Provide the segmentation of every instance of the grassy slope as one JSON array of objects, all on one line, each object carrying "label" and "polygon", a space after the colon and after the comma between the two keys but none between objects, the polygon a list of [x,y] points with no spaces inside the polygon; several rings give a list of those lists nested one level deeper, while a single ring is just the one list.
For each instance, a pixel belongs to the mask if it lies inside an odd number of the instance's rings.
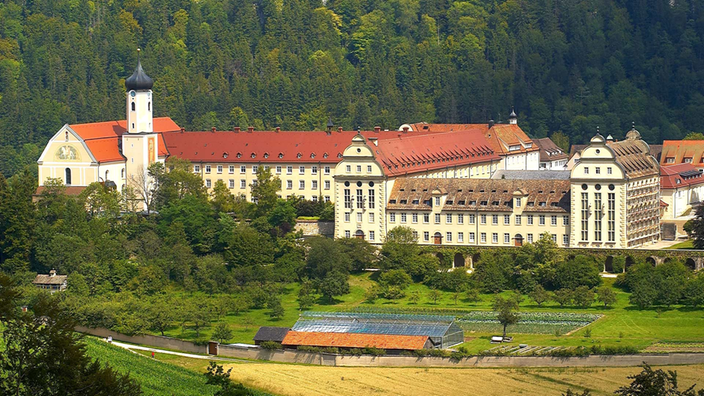
[{"label": "grassy slope", "polygon": [[[109,345],[105,342],[92,337],[86,337],[87,353],[91,356],[109,364],[119,372],[127,373],[139,382],[145,395],[163,396],[180,395],[188,396],[213,395],[217,388],[206,384],[206,379],[204,375],[198,373],[176,365],[153,360],[149,357],[138,355],[116,346]],[[199,371],[204,373],[207,362],[204,362]]]},{"label": "grassy slope", "polygon": [[[540,308],[527,298],[521,305],[521,311],[574,312],[599,313],[605,316],[588,327],[592,329],[592,338],[583,338],[584,328],[570,335],[540,335],[514,334],[515,342],[536,345],[564,346],[581,345],[587,346],[599,342],[605,345],[632,345],[642,348],[659,341],[704,341],[704,334],[701,330],[701,326],[704,322],[704,310],[693,310],[683,307],[674,307],[659,313],[655,310],[638,310],[628,305],[628,294],[618,289],[614,289],[617,293],[618,301],[613,308],[604,308],[594,304],[590,309],[581,309],[574,307],[561,308],[553,302]],[[235,334],[230,342],[252,343],[252,338],[259,326],[293,326],[299,315],[297,300],[298,285],[290,285],[282,299],[286,314],[281,320],[276,321],[269,319],[268,310],[253,310],[239,316],[228,316],[222,319],[231,325]],[[467,303],[461,299],[455,304],[452,293],[443,292],[437,305],[432,303],[427,297],[429,289],[421,284],[413,284],[406,291],[407,297],[413,290],[418,290],[423,297],[418,304],[409,303],[408,298],[392,301],[380,299],[373,306],[401,308],[405,307],[456,308],[483,310],[490,310],[493,295],[481,295],[482,301],[475,303]],[[332,305],[320,300],[313,310],[343,310],[361,306],[372,306],[363,302],[365,290],[372,285],[371,273],[351,276],[351,293],[341,297]],[[472,339],[465,344],[471,351],[478,352],[492,347],[487,338],[492,334],[466,332],[465,336]],[[174,327],[166,334],[175,337],[190,339],[196,338],[194,332],[190,330],[183,331],[181,327]],[[213,327],[203,330],[202,334],[209,336]],[[605,285],[613,285],[613,279],[605,279]]]}]

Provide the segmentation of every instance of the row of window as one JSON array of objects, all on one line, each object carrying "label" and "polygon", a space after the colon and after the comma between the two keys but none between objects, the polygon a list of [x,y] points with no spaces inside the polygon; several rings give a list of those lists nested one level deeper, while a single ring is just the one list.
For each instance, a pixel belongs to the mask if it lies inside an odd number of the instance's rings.
[{"label": "row of window", "polygon": [[[451,232],[445,232],[445,243],[449,243],[453,242],[453,237],[455,234],[457,243],[464,243],[464,232],[459,232],[455,233]],[[491,243],[495,244],[499,244],[499,233],[491,233]],[[476,234],[473,232],[468,232],[468,243],[476,243]],[[503,233],[503,244],[511,244],[511,235],[508,233]],[[488,234],[484,232],[479,234],[479,243],[487,243],[487,238]],[[423,242],[430,242],[430,232],[425,231],[423,234]],[[563,233],[562,243],[565,245],[569,245],[569,235]],[[438,239],[442,239],[442,235],[437,231],[433,236],[435,243],[439,243]],[[526,239],[527,243],[533,243],[534,239],[534,234],[528,234]],[[522,237],[519,233],[515,238],[518,240],[519,245],[523,242]],[[551,234],[553,242],[557,243],[557,234]],[[417,232],[414,231],[414,235],[417,239]]]},{"label": "row of window", "polygon": [[[369,231],[367,236],[366,236],[369,241],[375,241],[375,232],[373,231]],[[354,237],[359,237],[363,239],[364,239],[365,235],[361,231],[357,231],[357,232]],[[346,238],[351,238],[352,234],[351,235],[351,231],[347,230],[344,233]]]},{"label": "row of window", "polygon": [[[358,223],[362,222],[363,220],[363,213],[361,212],[357,212],[356,215],[356,219]],[[370,223],[374,223],[375,219],[375,214],[373,213],[368,213],[368,222]],[[351,216],[351,212],[345,212],[344,215],[344,221],[346,222],[350,222]]]},{"label": "row of window", "polygon": [[[247,189],[247,181],[244,179],[240,179],[239,188],[242,189]],[[236,183],[235,179],[229,179],[228,185],[229,189],[235,189]],[[311,189],[315,190],[318,189],[318,181],[314,179],[311,183]],[[293,180],[286,180],[286,189],[293,189]],[[303,191],[306,187],[306,182],[300,179],[299,184],[299,189]],[[330,190],[331,186],[330,181],[324,181],[324,190]],[[207,188],[212,188],[212,183],[211,179],[205,179],[205,184]],[[253,180],[252,184],[256,185],[257,180]]]},{"label": "row of window", "polygon": [[[527,225],[533,225],[536,217],[539,225],[545,225],[549,216],[551,226],[557,226],[559,216],[555,215],[548,216],[544,215],[514,215],[514,221],[515,225],[522,225],[524,217]],[[445,224],[453,224],[453,221],[460,225],[465,224],[465,216],[468,224],[475,224],[478,215],[473,214],[466,214],[445,214]],[[499,225],[500,215],[492,215],[482,214],[478,216],[480,224],[487,224],[488,218],[491,217],[491,225]],[[425,225],[430,223],[430,213],[422,213],[422,221]],[[511,215],[502,215],[503,225],[511,225]],[[408,213],[400,213],[400,223],[408,223]],[[411,213],[411,223],[419,223],[419,213]],[[434,214],[434,224],[441,224],[443,215],[439,214]],[[389,215],[389,222],[394,223],[397,221],[397,213],[391,212]],[[569,225],[569,216],[562,216],[562,225],[566,226]]]},{"label": "row of window", "polygon": [[[596,176],[601,174],[601,167],[598,167],[598,166],[594,168]],[[584,168],[584,174],[590,174],[590,168],[586,166]],[[607,167],[607,174],[610,175],[613,173],[612,167]]]},{"label": "row of window", "polygon": [[[298,175],[306,175],[306,166],[298,166]],[[318,175],[318,166],[311,166],[310,171],[311,175]],[[208,174],[212,173],[212,165],[204,165],[204,172]],[[326,175],[331,175],[331,167],[326,165],[323,169],[323,173]],[[236,165],[229,165],[228,170],[228,174],[235,174]],[[292,166],[285,166],[287,176],[288,175],[292,175],[294,167]],[[282,174],[283,166],[277,165],[274,172],[278,175]],[[251,173],[254,174],[258,173],[259,166],[257,165],[251,165]],[[223,165],[216,165],[216,171],[218,174],[222,174],[224,169]],[[241,175],[247,173],[247,169],[246,165],[239,165]],[[201,169],[201,165],[194,165],[193,168],[194,172],[200,173]],[[270,169],[269,165],[265,165],[263,169]]]},{"label": "row of window", "polygon": [[[362,165],[356,165],[356,173],[362,173]],[[366,170],[367,168],[367,173],[371,173],[373,172],[373,168],[372,165],[367,165]],[[351,165],[347,165],[346,167],[346,171],[347,173],[351,173],[352,171],[352,167]]]}]

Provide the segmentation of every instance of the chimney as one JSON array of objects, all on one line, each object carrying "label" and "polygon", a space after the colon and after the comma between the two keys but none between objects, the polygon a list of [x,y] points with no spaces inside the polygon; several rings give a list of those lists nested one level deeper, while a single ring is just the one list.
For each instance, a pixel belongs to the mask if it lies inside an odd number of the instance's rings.
[{"label": "chimney", "polygon": [[338,133],[340,133],[344,130],[343,129],[342,127],[338,127]]},{"label": "chimney", "polygon": [[252,133],[254,130],[255,129],[251,126],[249,127],[248,128],[248,133]]},{"label": "chimney", "polygon": [[185,132],[185,128],[181,127],[183,128],[180,128],[180,132],[183,133]]},{"label": "chimney", "polygon": [[49,273],[51,277],[57,276],[56,275],[56,270],[52,269]]},{"label": "chimney", "polygon": [[380,126],[375,126],[374,128],[374,132],[377,133],[379,133],[381,130]]},{"label": "chimney", "polygon": [[407,133],[409,129],[409,128],[408,126],[404,126],[403,129],[403,133]]},{"label": "chimney", "polygon": [[280,131],[280,127],[276,127],[275,130],[276,133],[279,133]]},{"label": "chimney", "polygon": [[216,131],[216,127],[212,127],[211,130],[212,133],[215,133]]},{"label": "chimney", "polygon": [[488,123],[488,127],[491,128],[495,125],[495,121],[492,119],[490,119]]},{"label": "chimney", "polygon": [[241,127],[238,126],[234,127],[234,131],[235,133],[239,133],[241,129],[239,128]]}]

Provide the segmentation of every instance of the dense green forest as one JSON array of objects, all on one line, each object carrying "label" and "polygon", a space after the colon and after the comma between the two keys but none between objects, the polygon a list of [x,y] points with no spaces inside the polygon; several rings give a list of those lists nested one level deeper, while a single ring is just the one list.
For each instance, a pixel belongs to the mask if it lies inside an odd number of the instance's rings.
[{"label": "dense green forest", "polygon": [[602,131],[620,138],[634,121],[646,140],[654,142],[704,130],[704,61],[704,2],[693,0],[506,0],[305,0],[36,0],[6,0],[0,3],[0,171],[8,177],[36,160],[45,142],[62,124],[124,118],[124,81],[136,65],[136,48],[141,46],[146,70],[155,80],[155,114],[169,117],[190,130],[244,126],[306,130],[322,128],[330,115],[337,126],[396,128],[404,122],[485,122],[490,119],[505,120],[512,105],[516,108],[522,128],[537,138],[561,131],[574,143],[582,143],[600,126]]}]

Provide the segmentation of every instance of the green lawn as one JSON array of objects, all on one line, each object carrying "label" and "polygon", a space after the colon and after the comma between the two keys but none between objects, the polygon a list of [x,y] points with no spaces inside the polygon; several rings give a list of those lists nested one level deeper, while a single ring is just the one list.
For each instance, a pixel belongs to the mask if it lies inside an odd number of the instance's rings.
[{"label": "green lawn", "polygon": [[[555,303],[549,303],[539,307],[527,297],[521,305],[521,311],[566,312],[603,314],[602,318],[588,326],[592,333],[590,338],[584,338],[585,328],[564,335],[528,334],[513,334],[515,343],[545,346],[589,346],[596,343],[604,345],[627,345],[644,348],[654,343],[664,341],[681,341],[704,342],[704,334],[700,329],[704,322],[704,310],[693,310],[689,308],[677,306],[667,310],[640,310],[628,305],[628,294],[615,287],[617,294],[617,302],[614,307],[608,308],[595,304],[586,310],[575,307],[560,307]],[[365,273],[351,276],[351,292],[331,304],[319,300],[312,310],[323,311],[344,311],[360,306],[364,307],[462,309],[469,310],[491,310],[493,295],[481,295],[481,301],[476,303],[468,303],[461,298],[455,303],[453,293],[441,292],[441,297],[436,305],[428,298],[429,288],[421,284],[413,284],[406,291],[406,297],[395,301],[380,299],[373,304],[364,303],[364,292],[374,283],[370,278],[373,274]],[[231,325],[234,335],[230,342],[252,343],[252,339],[259,326],[293,326],[299,315],[297,299],[298,285],[290,285],[282,297],[282,303],[285,309],[285,316],[280,320],[270,320],[267,309],[253,310],[238,316],[229,315],[222,320]],[[469,340],[464,344],[471,352],[478,352],[494,347],[488,340],[493,333],[473,332],[465,331],[465,336]],[[195,333],[190,330],[183,331],[181,327],[174,327],[166,333],[170,336],[188,339],[195,339]],[[415,290],[420,291],[422,298],[418,304],[411,303],[407,297]],[[209,336],[213,327],[202,330],[202,335]],[[614,278],[604,280],[606,286],[613,286]]]},{"label": "green lawn", "polygon": [[693,242],[692,240],[686,240],[686,241],[678,243],[669,247],[669,248],[666,249],[694,249]]}]

